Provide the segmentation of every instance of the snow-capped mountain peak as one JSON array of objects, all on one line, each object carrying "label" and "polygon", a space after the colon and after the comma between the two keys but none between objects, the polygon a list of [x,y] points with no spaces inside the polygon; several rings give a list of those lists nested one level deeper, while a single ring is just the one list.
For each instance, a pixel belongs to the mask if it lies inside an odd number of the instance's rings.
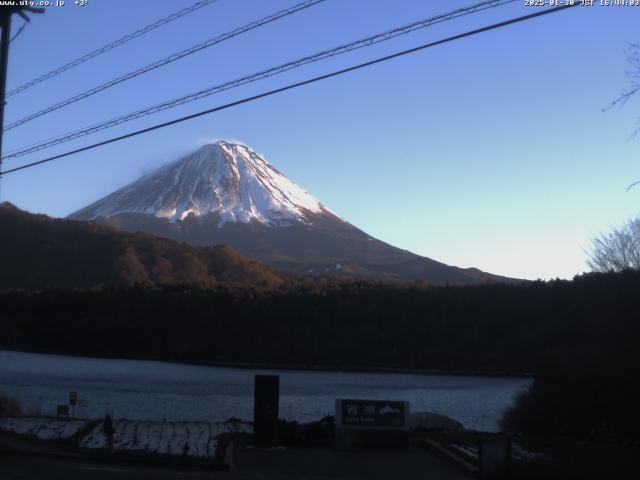
[{"label": "snow-capped mountain peak", "polygon": [[305,223],[307,213],[332,213],[316,199],[285,176],[249,147],[244,145],[220,140],[202,147],[193,153],[160,168],[69,216],[80,219],[94,219],[129,213],[139,213],[153,215],[174,222],[185,219],[191,215],[202,217],[212,214],[217,215],[220,226],[228,222],[257,222],[268,225],[283,225],[300,222]]},{"label": "snow-capped mountain peak", "polygon": [[176,161],[165,165],[71,215],[75,220],[93,220],[124,231],[144,232],[194,245],[228,245],[247,257],[299,275],[333,275],[357,277],[370,276],[395,280],[423,279],[431,283],[479,283],[509,280],[473,269],[457,268],[399,249],[372,237],[332,212],[247,146],[233,142],[218,141],[206,145]]}]

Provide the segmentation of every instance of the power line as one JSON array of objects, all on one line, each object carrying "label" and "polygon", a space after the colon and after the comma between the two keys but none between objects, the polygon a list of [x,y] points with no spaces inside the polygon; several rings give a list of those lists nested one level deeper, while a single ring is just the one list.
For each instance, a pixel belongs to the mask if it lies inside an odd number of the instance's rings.
[{"label": "power line", "polygon": [[[24,22],[18,30],[11,38],[9,41],[9,44],[11,44],[22,32],[26,26],[28,22]],[[9,96],[9,94],[6,94],[5,97]]]},{"label": "power line", "polygon": [[334,77],[426,49],[478,34],[560,11],[577,6],[580,3],[574,3],[543,10],[473,30],[398,52],[353,66],[315,77],[229,103],[172,120],[93,144],[4,171],[0,175],[12,173],[85,151],[146,133],[189,120],[277,94],[286,91]]},{"label": "power line", "polygon": [[[26,22],[31,21],[25,12],[40,14],[44,12],[44,8],[37,8],[26,5],[19,4],[15,1],[14,4],[5,6],[5,8],[0,10],[0,27],[1,31],[0,40],[0,174],[2,171],[2,152],[4,113],[6,102],[6,83],[8,66],[9,50],[11,41],[10,32],[13,14],[17,14]],[[24,28],[24,24],[16,35],[17,36]]]},{"label": "power line", "polygon": [[54,77],[87,61],[143,35],[210,4],[219,0],[200,0],[194,4],[159,20],[154,23],[118,39],[59,67],[16,88],[8,92],[5,96],[9,97],[19,93],[44,81]]},{"label": "power line", "polygon": [[254,29],[260,27],[318,4],[327,0],[307,0],[293,6],[275,13],[226,33],[193,46],[126,74],[118,77],[100,85],[29,115],[10,124],[5,127],[4,131],[10,130],[39,117],[96,94],[121,83],[132,79],[148,72],[169,64],[199,51],[220,43]]},{"label": "power line", "polygon": [[273,76],[301,66],[372,45],[439,23],[470,14],[511,3],[520,0],[491,0],[472,5],[380,33],[291,61],[284,64],[211,87],[203,90],[142,109],[113,119],[45,140],[45,141],[15,150],[5,155],[5,159],[14,158],[52,147],[106,129],[146,116],[234,88]]}]

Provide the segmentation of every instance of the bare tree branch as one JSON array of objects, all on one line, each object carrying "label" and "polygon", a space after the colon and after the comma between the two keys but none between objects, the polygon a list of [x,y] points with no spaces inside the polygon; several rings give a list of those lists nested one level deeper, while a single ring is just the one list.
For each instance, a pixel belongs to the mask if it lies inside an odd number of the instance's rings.
[{"label": "bare tree branch", "polygon": [[[625,73],[626,77],[630,80],[630,84],[624,89],[620,95],[605,108],[601,111],[607,111],[616,106],[620,108],[626,104],[631,98],[640,93],[640,43],[630,43],[625,51],[630,68]],[[627,141],[633,140],[640,135],[640,118],[638,118],[637,126],[629,136]],[[635,186],[640,184],[640,180],[628,185],[626,191],[630,190]]]},{"label": "bare tree branch", "polygon": [[640,92],[640,43],[631,43],[625,51],[630,67],[625,73],[626,77],[630,80],[630,83],[615,100],[602,110],[607,111],[616,106],[620,108],[626,104],[626,102],[639,92]]},{"label": "bare tree branch", "polygon": [[631,190],[634,187],[640,184],[640,181],[637,181],[629,185],[626,189],[627,192]]},{"label": "bare tree branch", "polygon": [[604,233],[592,240],[592,246],[591,250],[588,254],[587,264],[591,270],[600,272],[617,271],[621,271],[627,269],[633,269],[640,270],[640,216],[629,220],[620,227],[615,227],[608,233]]}]

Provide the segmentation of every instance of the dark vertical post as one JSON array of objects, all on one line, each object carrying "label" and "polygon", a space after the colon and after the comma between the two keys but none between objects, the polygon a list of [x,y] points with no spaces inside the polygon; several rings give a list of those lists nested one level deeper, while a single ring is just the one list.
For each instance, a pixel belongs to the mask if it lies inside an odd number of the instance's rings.
[{"label": "dark vertical post", "polygon": [[72,411],[73,413],[72,415],[75,419],[75,406],[77,402],[77,399],[78,395],[76,391],[70,391],[69,394],[69,402],[72,406]]},{"label": "dark vertical post", "polygon": [[111,415],[105,415],[103,427],[104,433],[107,439],[107,447],[110,454],[113,453],[113,436],[115,432]]},{"label": "dark vertical post", "polygon": [[0,70],[0,175],[2,171],[2,144],[4,124],[4,112],[5,102],[6,84],[8,61],[10,36],[11,18],[11,11],[3,11],[5,12],[0,12],[2,24],[1,23]]},{"label": "dark vertical post", "polygon": [[275,375],[255,375],[254,405],[254,435],[257,443],[269,445],[275,444],[277,437],[277,433],[279,410],[279,376]]}]

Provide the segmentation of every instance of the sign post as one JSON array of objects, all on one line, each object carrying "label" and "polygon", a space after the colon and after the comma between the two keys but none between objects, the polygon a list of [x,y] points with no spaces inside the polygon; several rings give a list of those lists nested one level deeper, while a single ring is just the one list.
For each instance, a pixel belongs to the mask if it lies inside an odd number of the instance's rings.
[{"label": "sign post", "polygon": [[343,450],[359,447],[373,447],[408,448],[410,441],[409,418],[409,402],[401,401],[338,399],[336,403],[336,448]]},{"label": "sign post", "polygon": [[76,418],[75,417],[75,406],[77,402],[78,396],[77,392],[75,391],[70,391],[69,394],[69,403],[72,407],[72,417]]}]

